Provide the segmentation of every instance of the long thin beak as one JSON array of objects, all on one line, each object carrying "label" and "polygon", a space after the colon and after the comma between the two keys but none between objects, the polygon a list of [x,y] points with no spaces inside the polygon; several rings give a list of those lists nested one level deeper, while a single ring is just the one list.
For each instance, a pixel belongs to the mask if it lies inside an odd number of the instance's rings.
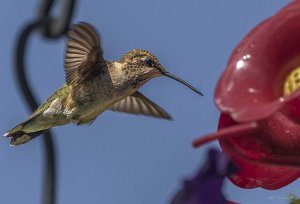
[{"label": "long thin beak", "polygon": [[198,94],[202,96],[204,95],[197,89],[185,81],[172,74],[169,72],[165,71],[164,73],[163,71],[163,75],[164,75],[179,82],[184,85],[188,87]]}]

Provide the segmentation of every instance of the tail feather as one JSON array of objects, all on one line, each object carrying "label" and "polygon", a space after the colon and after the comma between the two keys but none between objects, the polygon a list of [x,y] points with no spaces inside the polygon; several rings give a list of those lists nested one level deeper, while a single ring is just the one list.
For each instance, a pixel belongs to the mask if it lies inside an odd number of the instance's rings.
[{"label": "tail feather", "polygon": [[12,138],[10,144],[12,146],[23,144],[34,138],[38,136],[44,132],[48,130],[48,129],[36,131],[34,132],[25,132],[24,133],[23,128],[28,125],[35,120],[38,115],[36,115],[34,116],[29,118],[10,130],[6,133],[3,136]]},{"label": "tail feather", "polygon": [[20,130],[21,132],[23,128],[24,127],[29,124],[36,119],[36,115],[35,117],[31,117],[28,119],[22,122],[15,127],[10,130],[3,135],[3,136],[8,137],[12,137],[16,134],[19,134]]},{"label": "tail feather", "polygon": [[13,135],[9,135],[9,137],[12,137],[10,144],[12,146],[16,146],[22,144],[23,144],[34,138],[47,131],[48,130],[40,130],[40,131],[28,133],[26,133],[22,131],[15,132]]}]

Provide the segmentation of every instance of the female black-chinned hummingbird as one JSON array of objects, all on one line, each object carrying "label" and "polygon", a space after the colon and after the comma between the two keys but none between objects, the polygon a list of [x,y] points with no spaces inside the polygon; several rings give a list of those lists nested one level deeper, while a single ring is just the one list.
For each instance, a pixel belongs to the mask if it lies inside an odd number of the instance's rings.
[{"label": "female black-chinned hummingbird", "polygon": [[187,86],[197,93],[201,95],[203,94],[186,82],[165,70],[154,55],[147,51],[139,49],[135,49],[128,52],[119,61],[105,61],[99,37],[94,27],[87,23],[81,22],[73,27],[68,33],[67,46],[65,56],[64,67],[66,75],[66,83],[61,87],[51,96],[27,119],[3,135],[6,137],[12,137],[10,144],[13,146],[25,143],[53,127],[73,123],[78,125],[91,123],[103,112],[108,109],[116,111],[149,116],[166,119],[171,119],[170,115],[163,109],[139,92],[137,90],[152,78],[159,76],[166,76],[175,80]]}]

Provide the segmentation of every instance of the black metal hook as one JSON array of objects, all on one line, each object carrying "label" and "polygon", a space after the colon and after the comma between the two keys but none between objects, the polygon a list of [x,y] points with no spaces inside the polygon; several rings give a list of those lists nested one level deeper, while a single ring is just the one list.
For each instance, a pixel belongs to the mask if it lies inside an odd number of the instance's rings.
[{"label": "black metal hook", "polygon": [[51,16],[50,12],[53,7],[54,3],[54,0],[43,0],[39,10],[38,19],[42,19],[44,24],[41,28],[42,35],[48,38],[52,38],[54,39],[59,37],[66,33],[69,28],[71,18],[74,10],[75,0],[63,0],[63,2],[61,2],[61,10],[59,16],[55,17]]},{"label": "black metal hook", "polygon": [[[51,18],[50,13],[51,9],[53,8],[54,0],[43,0],[43,1],[40,7],[37,20],[25,26],[20,35],[17,41],[16,49],[15,68],[15,73],[18,80],[16,80],[19,85],[19,87],[31,110],[34,111],[38,106],[38,105],[32,92],[26,76],[25,61],[25,56],[28,40],[31,34],[37,29],[41,29],[42,35],[48,38],[54,39],[59,37],[66,33],[68,29],[74,8],[75,0],[65,0],[61,10],[60,16],[56,18]],[[55,150],[50,131],[44,132],[43,142],[44,140],[45,153],[44,182],[43,180],[44,185],[42,201],[43,204],[55,204],[56,198],[56,171],[55,154]]]}]

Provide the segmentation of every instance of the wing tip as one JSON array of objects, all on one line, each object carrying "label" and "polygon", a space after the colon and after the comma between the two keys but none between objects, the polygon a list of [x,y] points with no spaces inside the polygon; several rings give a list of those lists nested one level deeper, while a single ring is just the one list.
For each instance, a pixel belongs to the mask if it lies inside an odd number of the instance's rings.
[{"label": "wing tip", "polygon": [[166,120],[173,121],[174,120],[172,116],[168,114],[166,115],[165,115],[162,117],[161,118]]}]

